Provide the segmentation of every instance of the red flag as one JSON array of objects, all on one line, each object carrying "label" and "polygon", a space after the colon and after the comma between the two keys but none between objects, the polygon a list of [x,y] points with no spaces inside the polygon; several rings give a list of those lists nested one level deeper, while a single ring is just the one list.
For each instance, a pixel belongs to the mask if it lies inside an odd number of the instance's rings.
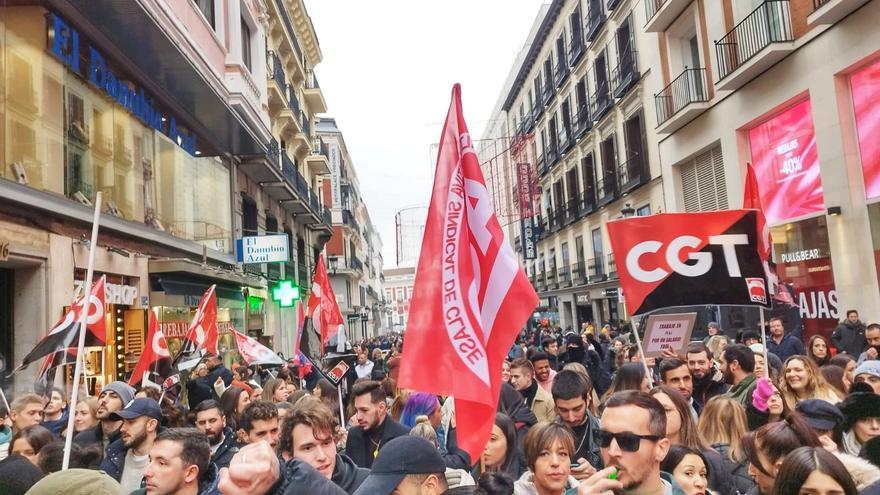
[{"label": "red flag", "polygon": [[230,330],[235,338],[239,353],[248,366],[257,364],[264,365],[283,365],[284,363],[282,359],[270,349],[260,343],[255,339],[239,332],[230,326]]},{"label": "red flag", "polygon": [[[133,372],[129,381],[129,385],[136,386],[142,382],[145,376],[155,367],[153,364],[166,359],[169,365],[168,369],[170,372],[170,359],[171,357],[165,337],[159,326],[154,311],[148,310],[149,316],[147,338],[146,342],[138,362]],[[166,373],[160,373],[164,380]],[[162,380],[152,380],[157,383],[161,383]]]},{"label": "red flag", "polygon": [[[56,323],[45,337],[24,358],[20,366],[15,371],[23,369],[30,363],[46,356],[53,356],[49,364],[44,363],[44,369],[59,364],[64,360],[65,352],[72,347],[76,348],[78,344],[78,332],[80,319],[84,305],[83,298],[79,297],[64,316]],[[86,346],[103,346],[106,342],[105,299],[105,276],[103,276],[93,283],[89,300],[87,322]]]},{"label": "red flag", "polygon": [[319,255],[309,300],[308,313],[311,319],[312,323],[321,335],[321,350],[333,337],[343,323],[343,319],[330,283],[323,260],[323,255]]},{"label": "red flag", "polygon": [[518,263],[517,257],[507,242],[495,214],[462,112],[459,86],[455,84],[451,103],[440,141],[435,179],[416,276],[399,381],[403,388],[454,396],[460,447],[477,460],[489,437],[495,417],[501,382],[501,363],[519,331],[538,304],[538,297]]},{"label": "red flag", "polygon": [[752,163],[748,163],[744,187],[743,209],[754,209],[758,210],[758,229],[761,234],[760,238],[759,247],[762,257],[765,261],[765,271],[767,276],[770,295],[777,294],[778,278],[775,269],[775,263],[772,262],[772,239],[760,197],[758,182]]},{"label": "red flag", "polygon": [[217,323],[217,304],[215,291],[216,285],[212,285],[203,295],[199,303],[197,311],[191,322],[185,340],[185,345],[181,348],[188,352],[192,352],[204,348],[210,353],[217,354],[217,346],[219,335]]}]

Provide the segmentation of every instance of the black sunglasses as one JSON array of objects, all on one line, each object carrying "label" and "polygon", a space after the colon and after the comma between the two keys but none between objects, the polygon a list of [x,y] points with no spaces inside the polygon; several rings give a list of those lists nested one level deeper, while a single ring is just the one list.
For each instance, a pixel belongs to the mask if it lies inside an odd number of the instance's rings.
[{"label": "black sunglasses", "polygon": [[603,430],[598,430],[598,438],[601,448],[607,448],[610,446],[612,439],[616,440],[620,449],[627,452],[635,452],[639,450],[641,440],[657,441],[664,437],[655,435],[640,435],[629,432],[614,433]]}]

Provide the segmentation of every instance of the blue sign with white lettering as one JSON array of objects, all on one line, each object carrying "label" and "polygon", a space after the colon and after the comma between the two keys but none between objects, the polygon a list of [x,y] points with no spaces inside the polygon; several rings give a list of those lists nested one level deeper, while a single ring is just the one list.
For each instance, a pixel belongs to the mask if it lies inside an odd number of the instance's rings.
[{"label": "blue sign with white lettering", "polygon": [[[80,45],[80,34],[63,19],[56,14],[49,14],[50,30],[48,40],[51,52],[68,68],[84,78],[130,112],[144,124],[165,134],[173,141],[192,155],[196,155],[196,137],[192,132],[188,133],[179,128],[174,115],[167,118],[154,106],[154,100],[146,95],[143,88],[131,85],[108,68],[106,60],[102,54],[89,44],[84,51]],[[82,53],[87,53],[87,74],[82,72]]]},{"label": "blue sign with white lettering", "polygon": [[275,235],[251,236],[247,236],[236,241],[236,254],[238,262],[244,264],[251,264],[277,262],[285,262],[289,260],[289,242],[287,234],[273,234]]}]

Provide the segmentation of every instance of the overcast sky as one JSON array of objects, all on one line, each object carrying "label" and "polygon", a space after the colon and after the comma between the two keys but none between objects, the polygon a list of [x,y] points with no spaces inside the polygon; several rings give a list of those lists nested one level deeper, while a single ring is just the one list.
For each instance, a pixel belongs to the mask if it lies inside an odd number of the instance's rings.
[{"label": "overcast sky", "polygon": [[307,9],[312,19],[323,55],[323,61],[316,70],[328,107],[327,115],[336,118],[350,152],[372,222],[381,233],[385,268],[395,267],[395,234],[394,215],[400,208],[429,203],[435,157],[430,156],[430,145],[438,141],[450,99],[452,84],[462,83],[463,109],[472,136],[479,138],[516,57],[522,48],[543,0],[306,0]]}]

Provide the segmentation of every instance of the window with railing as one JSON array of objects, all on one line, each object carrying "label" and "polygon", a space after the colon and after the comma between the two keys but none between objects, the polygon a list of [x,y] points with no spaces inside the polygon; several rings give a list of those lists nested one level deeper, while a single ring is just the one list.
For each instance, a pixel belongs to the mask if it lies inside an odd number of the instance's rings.
[{"label": "window with railing", "polygon": [[761,4],[722,38],[715,43],[719,74],[719,80],[724,78],[757,55],[772,43],[794,41],[792,27],[789,0],[766,0]]},{"label": "window with railing", "polygon": [[685,67],[684,71],[679,75],[666,87],[655,96],[655,102],[658,124],[662,124],[674,116],[683,109],[693,103],[708,101],[706,74],[706,68],[689,68]]},{"label": "window with railing", "polygon": [[587,28],[587,32],[586,37],[587,41],[594,41],[606,19],[602,0],[587,0],[587,18],[586,22]]}]

